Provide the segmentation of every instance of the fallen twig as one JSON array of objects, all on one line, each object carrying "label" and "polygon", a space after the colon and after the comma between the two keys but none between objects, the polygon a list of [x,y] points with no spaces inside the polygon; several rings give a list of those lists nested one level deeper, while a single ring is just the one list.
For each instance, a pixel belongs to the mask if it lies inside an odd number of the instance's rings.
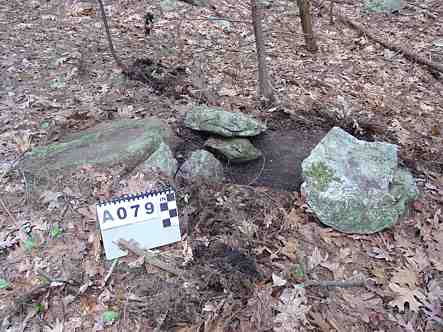
[{"label": "fallen twig", "polygon": [[33,298],[42,294],[49,288],[50,288],[51,283],[48,283],[50,282],[35,286],[32,289],[27,292],[16,298],[14,307],[17,307],[26,303],[33,299]]},{"label": "fallen twig", "polygon": [[345,280],[339,281],[341,280],[320,281],[310,280],[304,283],[303,282],[304,287],[336,287],[343,288],[362,287],[366,287],[367,283],[363,280]]},{"label": "fallen twig", "polygon": [[27,303],[34,298],[41,295],[46,292],[49,287],[50,287],[50,283],[46,283],[39,285],[35,286],[25,293],[16,297],[13,302],[5,311],[0,314],[0,319],[2,320],[13,315],[20,310],[21,306]]},{"label": "fallen twig", "polygon": [[250,186],[258,180],[262,174],[266,164],[266,159],[264,155],[262,155],[262,160],[263,160],[261,168],[258,173],[247,185],[248,186]]},{"label": "fallen twig", "polygon": [[103,288],[106,285],[112,274],[118,262],[118,259],[115,259],[112,264],[111,268],[110,269],[106,275],[103,282]]},{"label": "fallen twig", "polygon": [[24,156],[29,150],[28,148],[27,150],[23,151],[7,168],[2,174],[0,177],[0,180],[6,176],[18,163]]},{"label": "fallen twig", "polygon": [[117,244],[121,249],[128,250],[140,256],[144,257],[145,263],[147,263],[177,276],[182,276],[184,273],[184,271],[173,266],[167,263],[160,259],[160,255],[147,250],[141,249],[136,243],[127,241],[122,239],[120,239]]},{"label": "fallen twig", "polygon": [[17,224],[17,220],[16,219],[12,214],[8,208],[6,204],[3,200],[4,199],[0,198],[0,203],[3,209],[9,217],[11,219],[12,225],[16,225]]},{"label": "fallen twig", "polygon": [[335,15],[340,21],[348,25],[361,33],[366,35],[368,38],[373,40],[385,47],[395,52],[401,53],[407,58],[416,62],[420,64],[425,65],[432,69],[443,73],[443,65],[429,60],[398,45],[393,44],[377,36],[371,32],[361,25],[342,15],[338,12],[336,12]]},{"label": "fallen twig", "polygon": [[61,279],[53,278],[41,269],[38,269],[37,272],[38,275],[44,278],[51,287],[58,286],[61,284],[74,284],[70,281],[65,279]]}]

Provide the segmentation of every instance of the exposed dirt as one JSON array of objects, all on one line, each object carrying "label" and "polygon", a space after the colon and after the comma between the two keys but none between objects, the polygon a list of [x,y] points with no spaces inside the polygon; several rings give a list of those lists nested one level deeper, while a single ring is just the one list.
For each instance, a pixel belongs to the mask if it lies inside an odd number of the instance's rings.
[{"label": "exposed dirt", "polygon": [[[157,2],[126,1],[105,2],[117,51],[125,63],[146,69],[152,62],[164,70],[152,85],[125,77],[111,57],[96,8],[86,1],[0,1],[0,305],[1,331],[152,331],[272,331],[283,327],[292,331],[436,331],[441,330],[443,293],[443,175],[443,87],[441,75],[388,51],[340,22],[330,23],[328,0],[313,8],[316,35],[320,49],[315,55],[306,51],[294,2],[276,1],[266,10],[265,21],[270,76],[281,103],[272,109],[257,108],[255,50],[248,3],[228,0],[214,2],[217,11],[180,5],[173,11],[160,11]],[[112,118],[158,116],[177,129],[185,144],[177,151],[182,161],[188,152],[201,147],[205,138],[183,130],[181,121],[188,107],[204,102],[249,114],[269,124],[271,131],[255,141],[266,153],[266,162],[247,169],[228,169],[234,182],[247,183],[259,175],[253,186],[233,184],[180,184],[177,188],[183,241],[160,250],[162,255],[176,259],[184,274],[176,276],[143,263],[135,254],[124,258],[114,267],[104,259],[94,209],[96,198],[116,196],[144,188],[147,180],[134,173],[118,182],[118,189],[112,190],[115,177],[113,170],[84,167],[68,178],[54,173],[54,186],[48,191],[31,194],[30,185],[18,170],[2,175],[26,148],[54,141]],[[317,222],[296,190],[300,181],[296,173],[301,158],[332,125],[339,125],[360,138],[398,143],[402,159],[414,171],[421,194],[407,219],[393,228],[374,236],[351,236],[332,231]],[[362,13],[362,1],[336,1],[334,9],[362,24],[376,34],[440,62],[442,49],[434,42],[443,38],[441,0],[416,0],[394,15]],[[148,11],[155,15],[150,37],[144,38],[144,14]],[[105,322],[103,314],[111,310],[121,314],[117,322]],[[283,295],[301,283],[305,285],[288,303]],[[229,16],[229,28],[223,27],[212,16]],[[290,189],[275,190],[258,184]],[[190,263],[181,266],[184,256]]]},{"label": "exposed dirt", "polygon": [[276,131],[270,131],[260,136],[253,140],[254,145],[263,152],[263,157],[256,161],[244,164],[234,164],[230,165],[228,170],[231,178],[237,183],[242,184],[263,186],[291,191],[299,191],[301,183],[303,182],[301,166],[302,161],[309,156],[309,153],[326,134],[326,131],[316,129],[297,128],[299,129]]}]

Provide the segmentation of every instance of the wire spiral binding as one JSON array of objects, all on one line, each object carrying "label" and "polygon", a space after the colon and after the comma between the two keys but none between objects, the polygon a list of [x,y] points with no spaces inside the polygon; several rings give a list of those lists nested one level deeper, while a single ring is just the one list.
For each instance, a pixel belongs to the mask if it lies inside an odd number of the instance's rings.
[{"label": "wire spiral binding", "polygon": [[116,198],[114,198],[108,201],[99,201],[95,204],[100,207],[118,203],[123,202],[132,201],[142,199],[148,197],[157,196],[162,194],[166,194],[171,192],[175,192],[175,190],[171,185],[167,185],[157,190],[152,191],[148,191],[140,193],[124,195]]}]

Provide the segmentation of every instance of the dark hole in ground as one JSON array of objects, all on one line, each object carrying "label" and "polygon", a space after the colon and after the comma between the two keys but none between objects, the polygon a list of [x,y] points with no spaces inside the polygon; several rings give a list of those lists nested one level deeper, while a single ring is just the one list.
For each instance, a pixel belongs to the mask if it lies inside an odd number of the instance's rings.
[{"label": "dark hole in ground", "polygon": [[326,135],[327,131],[320,129],[314,129],[300,128],[298,129],[289,129],[269,131],[251,140],[254,145],[263,153],[263,157],[258,160],[252,162],[240,164],[228,164],[226,170],[229,177],[233,182],[245,185],[264,186],[291,191],[299,191],[301,183],[303,182],[301,165],[303,160],[308,157],[311,151],[319,142]]},{"label": "dark hole in ground", "polygon": [[[270,129],[263,134],[256,137],[250,138],[252,143],[263,153],[263,157],[258,160],[241,164],[229,163],[219,158],[225,164],[225,174],[228,181],[243,185],[264,186],[282,190],[293,191],[299,191],[302,182],[301,167],[302,162],[326,134],[331,126],[319,126],[311,124],[303,124],[286,118],[279,121],[271,121]],[[181,128],[180,135],[184,142],[179,145],[176,155],[180,163],[184,162],[191,152],[203,148],[204,143],[210,135],[206,133],[199,133],[185,128]]]}]

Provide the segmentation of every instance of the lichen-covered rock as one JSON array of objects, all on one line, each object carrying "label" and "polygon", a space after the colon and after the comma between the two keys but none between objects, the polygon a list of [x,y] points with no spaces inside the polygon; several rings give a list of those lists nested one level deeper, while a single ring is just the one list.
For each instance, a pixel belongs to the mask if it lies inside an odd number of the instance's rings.
[{"label": "lichen-covered rock", "polygon": [[205,146],[219,153],[225,157],[228,161],[236,163],[246,162],[257,159],[262,155],[260,151],[246,138],[227,138],[223,139],[215,138],[211,138],[206,141]]},{"label": "lichen-covered rock", "polygon": [[85,131],[66,137],[62,142],[34,148],[19,165],[27,173],[40,178],[50,178],[64,170],[71,170],[83,165],[87,165],[112,167],[117,164],[121,165],[136,166],[150,156],[159,146],[162,142],[173,143],[174,139],[174,134],[167,124],[156,118],[151,118],[142,120],[124,119],[102,123]]},{"label": "lichen-covered rock", "polygon": [[223,166],[220,161],[215,158],[212,154],[207,151],[203,150],[197,150],[192,153],[189,159],[184,162],[179,171],[180,176],[186,179],[203,179],[212,182],[221,182],[223,179],[224,171]]},{"label": "lichen-covered rock", "polygon": [[321,222],[345,233],[351,233],[370,234],[392,226],[405,212],[409,201],[417,197],[417,191],[414,179],[409,172],[398,167],[397,146],[391,144],[379,142],[365,142],[355,138],[336,126],[329,132],[302,163],[303,176],[305,180],[302,186],[302,191],[306,194],[308,204]]},{"label": "lichen-covered rock", "polygon": [[194,130],[204,131],[227,137],[244,137],[255,136],[263,132],[267,129],[266,125],[241,113],[235,112],[228,112],[219,107],[197,106],[187,113],[185,119],[185,126]]},{"label": "lichen-covered rock", "polygon": [[143,164],[142,169],[147,171],[158,170],[168,176],[172,177],[176,174],[177,168],[177,161],[174,157],[172,152],[169,146],[162,142],[158,148]]},{"label": "lichen-covered rock", "polygon": [[390,13],[398,11],[404,8],[405,4],[403,0],[365,0],[364,8],[366,12],[381,12]]}]

